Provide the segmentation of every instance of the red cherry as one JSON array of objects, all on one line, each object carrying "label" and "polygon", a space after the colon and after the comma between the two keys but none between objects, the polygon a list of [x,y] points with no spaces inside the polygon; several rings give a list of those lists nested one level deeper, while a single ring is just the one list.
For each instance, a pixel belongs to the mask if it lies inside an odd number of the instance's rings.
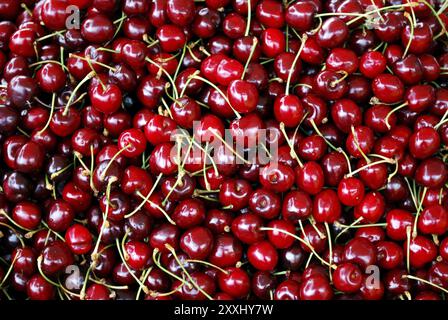
[{"label": "red cherry", "polygon": [[248,248],[247,255],[249,261],[252,266],[258,270],[263,271],[272,271],[276,267],[278,260],[278,256],[277,252],[270,242],[266,241],[262,241],[255,244],[253,244]]}]

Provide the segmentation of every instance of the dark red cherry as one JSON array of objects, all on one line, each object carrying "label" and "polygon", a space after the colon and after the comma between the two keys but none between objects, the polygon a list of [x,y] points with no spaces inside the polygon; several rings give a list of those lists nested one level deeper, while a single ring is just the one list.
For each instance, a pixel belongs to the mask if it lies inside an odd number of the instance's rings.
[{"label": "dark red cherry", "polygon": [[252,266],[258,270],[263,271],[272,271],[276,267],[278,260],[278,254],[274,246],[270,242],[266,241],[262,241],[255,244],[253,244],[248,248],[247,255],[249,261]]},{"label": "dark red cherry", "polygon": [[329,280],[325,276],[318,274],[309,277],[304,280],[300,286],[300,300],[331,300],[333,296],[333,290],[330,285]]},{"label": "dark red cherry", "polygon": [[404,93],[404,86],[401,80],[397,77],[393,75],[389,74],[381,74],[374,78],[372,84],[372,88],[373,92],[378,99],[382,102],[387,103],[396,103],[403,99]]},{"label": "dark red cherry", "polygon": [[435,244],[430,239],[420,235],[415,236],[417,237],[411,237],[409,244],[405,241],[404,245],[404,249],[405,257],[407,257],[409,251],[409,262],[411,266],[416,268],[420,268],[424,266],[435,259],[437,255],[437,248]]},{"label": "dark red cherry", "polygon": [[360,269],[357,265],[353,263],[345,262],[346,263],[339,264],[336,269],[333,273],[333,281],[335,288],[341,291],[349,293],[356,292],[361,288],[363,277],[362,273]]}]

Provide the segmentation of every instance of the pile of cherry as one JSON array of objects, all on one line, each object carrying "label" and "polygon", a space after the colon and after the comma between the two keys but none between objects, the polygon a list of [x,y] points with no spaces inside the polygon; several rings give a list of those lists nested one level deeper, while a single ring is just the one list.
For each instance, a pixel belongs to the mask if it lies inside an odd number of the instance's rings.
[{"label": "pile of cherry", "polygon": [[[448,1],[438,0],[41,0],[0,0],[0,177],[0,299],[258,299],[289,300],[336,299],[445,299],[448,287]],[[267,164],[248,160],[228,143],[212,150],[208,146],[230,133],[233,138],[254,136],[264,128],[270,133],[257,148],[277,147],[278,156]],[[177,143],[183,141],[190,147],[182,158],[173,156]]]}]

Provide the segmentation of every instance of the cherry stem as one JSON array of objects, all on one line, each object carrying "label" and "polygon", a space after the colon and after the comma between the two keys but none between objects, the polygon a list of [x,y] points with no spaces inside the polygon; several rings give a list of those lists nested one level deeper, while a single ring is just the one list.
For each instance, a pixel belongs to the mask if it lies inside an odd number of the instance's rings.
[{"label": "cherry stem", "polygon": [[128,144],[122,148],[114,154],[114,155],[109,161],[104,170],[101,174],[100,178],[103,180],[105,179],[106,175],[108,170],[112,164],[118,157],[119,155],[130,147],[131,147],[131,144]]},{"label": "cherry stem", "polygon": [[221,136],[221,135],[216,133],[215,130],[211,130],[211,131],[216,138],[222,142],[225,146],[226,147],[237,157],[246,164],[252,164],[243,157],[237,152],[237,151],[233,149],[233,147],[228,144]]},{"label": "cherry stem", "polygon": [[437,130],[443,125],[443,124],[448,122],[448,109],[444,114],[442,118],[439,123],[434,126],[434,129]]},{"label": "cherry stem", "polygon": [[288,95],[289,93],[289,88],[291,81],[293,72],[302,51],[305,45],[306,41],[308,37],[306,34],[303,34],[301,38],[301,45],[299,49],[296,54],[290,69],[288,74],[287,83],[286,81],[285,95]]},{"label": "cherry stem", "polygon": [[[193,78],[192,77],[188,77],[185,83],[184,87],[183,87],[179,97],[181,98],[183,97],[186,90],[189,84]],[[201,71],[197,70],[191,75],[195,75],[196,76],[200,74],[200,72]]]},{"label": "cherry stem", "polygon": [[63,29],[65,30],[54,31],[56,32],[51,33],[36,39],[35,42],[40,42],[49,38],[51,38],[55,36],[59,36],[63,35],[63,33],[67,30]]},{"label": "cherry stem", "polygon": [[177,255],[173,247],[166,243],[165,246],[172,254],[179,266],[187,276],[192,284],[206,297],[210,300],[213,300],[213,298],[206,292],[196,283],[188,272],[183,265],[177,256]]},{"label": "cherry stem", "polygon": [[158,257],[157,258],[157,253],[159,253],[159,249],[157,248],[156,247],[153,251],[153,255],[152,257],[154,262],[158,268],[175,279],[181,282],[182,284],[187,285],[188,288],[192,288],[192,284],[189,283],[184,280],[186,279],[181,278],[175,274],[163,267],[161,263],[160,264],[161,251],[160,253]]},{"label": "cherry stem", "polygon": [[378,164],[385,163],[391,164],[395,163],[395,161],[391,159],[382,159],[375,162],[371,162],[357,169],[346,175],[344,176],[347,178],[351,177],[356,174],[370,167]]},{"label": "cherry stem", "polygon": [[53,63],[59,65],[64,69],[67,71],[68,71],[68,69],[62,62],[54,60],[41,60],[43,61],[38,61],[29,65],[29,67],[40,66],[38,65]]},{"label": "cherry stem", "polygon": [[203,162],[203,176],[205,184],[206,190],[209,191],[210,191],[211,187],[207,177],[206,170],[206,159],[208,152],[208,142],[209,144],[208,140],[206,143],[204,155]]},{"label": "cherry stem", "polygon": [[329,226],[327,222],[324,223],[328,238],[329,252],[329,275],[331,283],[332,281],[332,270],[331,265],[333,265],[333,252],[332,245],[331,234]]},{"label": "cherry stem", "polygon": [[314,248],[309,242],[304,240],[296,235],[289,232],[285,230],[276,228],[266,227],[262,227],[258,229],[261,231],[271,231],[280,232],[290,236],[302,243],[310,249],[314,255],[316,255],[321,262],[326,265],[333,269],[336,269],[336,265],[333,265],[329,263],[324,259],[317,254]]},{"label": "cherry stem", "polygon": [[414,239],[417,235],[418,234],[417,225],[420,214],[423,208],[423,202],[427,192],[428,188],[426,187],[424,187],[420,200],[418,204],[418,207],[416,207],[417,212],[416,213],[413,226],[412,238]]},{"label": "cherry stem", "polygon": [[188,259],[187,262],[198,263],[206,265],[214,268],[227,275],[229,274],[229,272],[209,262],[200,260],[192,259]]},{"label": "cherry stem", "polygon": [[153,64],[159,68],[159,71],[163,72],[165,74],[169,81],[173,89],[174,96],[176,100],[179,98],[179,94],[178,94],[176,86],[174,81],[170,74],[159,64],[148,57],[146,57],[145,60],[150,63]]},{"label": "cherry stem", "polygon": [[[253,37],[253,41],[249,55],[244,67],[243,74],[242,72],[241,80],[243,80],[247,71],[249,64],[251,61],[257,45],[258,43],[258,41],[256,37]],[[250,2],[250,0],[247,1]]]},{"label": "cherry stem", "polygon": [[18,252],[14,257],[14,258],[11,263],[8,269],[1,282],[0,283],[0,287],[1,289],[3,285],[9,276],[13,269],[13,267],[15,263],[18,258]]},{"label": "cherry stem", "polygon": [[[163,175],[164,174],[160,173],[157,178],[151,189],[146,196],[144,196],[143,201],[130,213],[126,215],[125,216],[126,219],[129,218],[139,211],[143,207],[145,203],[151,196],[155,190],[157,186]],[[143,196],[140,192],[141,191],[137,191],[137,192],[139,196]]]},{"label": "cherry stem", "polygon": [[[413,203],[416,209],[419,207],[415,191],[411,186],[409,181],[407,177],[405,177],[405,180],[406,182],[411,195],[411,197],[413,201]],[[415,182],[413,179],[413,183],[415,186]]]},{"label": "cherry stem", "polygon": [[[25,246],[25,244],[20,233],[14,228],[6,223],[0,222],[0,225],[5,227],[9,229],[15,233],[18,239],[21,244],[22,248],[26,247]],[[0,230],[0,240],[3,236],[3,234]],[[27,239],[29,239],[26,236],[24,237]],[[29,233],[28,231],[27,235]]]},{"label": "cherry stem", "polygon": [[[410,34],[409,41],[408,41],[404,52],[402,56],[402,60],[403,59],[405,58],[407,54],[411,44],[413,40],[414,34],[414,22],[409,14],[410,13],[405,12],[404,14],[405,18],[407,18],[410,23]],[[413,10],[411,11],[415,19],[415,16]]]},{"label": "cherry stem", "polygon": [[32,230],[26,228],[21,226],[12,219],[14,218],[12,218],[2,209],[0,209],[0,215],[2,215],[6,217],[13,225],[21,229],[26,231],[31,232]]},{"label": "cherry stem", "polygon": [[413,280],[420,281],[431,286],[440,290],[446,293],[448,293],[448,290],[442,287],[427,280],[411,275],[403,275],[404,278],[412,279]]},{"label": "cherry stem", "polygon": [[37,132],[38,135],[42,134],[48,127],[49,126],[52,119],[55,107],[56,92],[52,94],[52,98],[51,105],[50,114],[47,121],[45,125],[42,129]]},{"label": "cherry stem", "polygon": [[344,70],[340,70],[340,71],[337,72],[343,75],[342,76],[342,77],[337,79],[337,80],[332,81],[330,84],[331,87],[335,87],[337,84],[341,82],[347,78],[349,74],[345,71]]},{"label": "cherry stem", "polygon": [[448,2],[445,1],[441,8],[439,9],[437,13],[438,15],[443,13],[448,7]]},{"label": "cherry stem", "polygon": [[176,224],[171,218],[165,210],[155,203],[145,198],[145,196],[142,196],[144,195],[139,192],[141,191],[137,191],[137,195],[143,199],[144,199],[144,202],[148,203],[153,206],[157,208],[160,212],[161,211],[164,216],[165,216],[169,223],[173,224],[171,225],[176,225]]},{"label": "cherry stem", "polygon": [[145,293],[145,294],[149,293],[149,289],[146,287],[134,273],[128,265],[126,260],[124,256],[124,248],[120,246],[120,243],[117,237],[116,242],[117,250],[123,263],[128,271],[137,283],[142,289]]},{"label": "cherry stem", "polygon": [[[355,18],[351,20],[346,23],[348,25],[350,25],[355,22],[364,17],[366,17],[370,15],[375,13],[379,13],[386,10],[395,9],[404,9],[405,7],[409,7],[416,6],[419,4],[415,2],[415,3],[404,4],[387,6],[385,7],[379,8],[375,6],[377,8],[370,11],[366,12],[361,16]],[[343,14],[346,15],[346,13]]]},{"label": "cherry stem", "polygon": [[[140,279],[143,284],[146,282],[149,275],[153,268],[152,266],[146,270],[142,273],[142,275]],[[139,286],[136,296],[135,300],[139,300],[141,292],[142,292],[142,288],[143,287]],[[151,289],[150,291],[150,295],[152,293]]]},{"label": "cherry stem", "polygon": [[283,122],[280,122],[279,126],[280,130],[284,136],[285,139],[287,143],[290,148],[290,153],[291,157],[295,158],[302,169],[303,165],[303,164],[295,151],[294,147],[287,134],[285,130],[285,126]]},{"label": "cherry stem", "polygon": [[407,245],[407,249],[406,263],[408,274],[410,271],[410,250],[411,232],[411,226],[407,226],[406,229]]},{"label": "cherry stem", "polygon": [[[361,155],[365,160],[368,165],[371,161],[366,155],[362,149],[361,149],[358,138],[357,134],[356,134],[354,126],[351,126],[351,130],[354,141],[355,144],[357,149],[360,153]],[[352,173],[349,174],[353,174],[353,171]],[[356,173],[356,170],[355,171]]]},{"label": "cherry stem", "polygon": [[116,182],[117,178],[115,177],[111,177],[108,182],[106,189],[106,207],[105,211],[102,215],[103,220],[95,247],[91,254],[92,264],[95,266],[98,258],[98,251],[104,229],[109,226],[109,222],[107,220],[107,215],[109,211],[110,200],[110,195],[111,187],[114,182]]},{"label": "cherry stem", "polygon": [[335,240],[336,241],[339,237],[350,229],[353,228],[355,228],[357,224],[361,222],[363,219],[363,217],[357,218],[354,222],[349,225],[344,225],[338,222],[335,222],[335,225],[344,227],[344,229],[342,230],[336,235]]},{"label": "cherry stem", "polygon": [[200,76],[193,74],[189,76],[191,77],[200,80],[204,82],[212,87],[216,90],[217,90],[235,114],[238,119],[242,118],[241,117],[241,116],[233,107],[228,98],[219,87],[214,84],[208,80]]},{"label": "cherry stem", "polygon": [[60,285],[47,277],[42,270],[41,263],[43,258],[41,254],[37,259],[37,267],[40,274],[47,282],[58,288],[60,287]]},{"label": "cherry stem", "polygon": [[252,11],[251,0],[247,0],[247,7],[248,11],[246,24],[245,35],[246,36],[248,36],[250,32],[251,20],[251,13]]},{"label": "cherry stem", "polygon": [[66,116],[68,112],[70,106],[76,93],[84,83],[85,83],[91,79],[96,75],[96,73],[95,71],[91,71],[82,79],[74,89],[70,96],[68,101],[63,112],[63,116]]},{"label": "cherry stem", "polygon": [[85,292],[87,287],[88,282],[90,278],[90,273],[93,267],[93,265],[90,265],[86,272],[83,283],[83,285],[80,292],[80,300],[85,300],[86,294]]},{"label": "cherry stem", "polygon": [[50,180],[52,180],[57,177],[61,174],[63,173],[73,166],[73,163],[68,164],[66,167],[65,167],[56,172],[52,173],[50,176]]}]

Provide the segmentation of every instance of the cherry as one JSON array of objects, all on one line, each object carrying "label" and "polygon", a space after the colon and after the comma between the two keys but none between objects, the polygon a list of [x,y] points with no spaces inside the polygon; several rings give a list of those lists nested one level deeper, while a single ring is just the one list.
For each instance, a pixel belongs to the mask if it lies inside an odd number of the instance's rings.
[{"label": "cherry", "polygon": [[263,271],[272,271],[276,267],[278,260],[278,256],[277,252],[274,247],[270,242],[266,241],[263,241],[250,245],[247,252],[247,256],[249,261],[252,266],[258,270]]},{"label": "cherry", "polygon": [[54,298],[55,294],[55,287],[44,279],[41,275],[37,274],[29,279],[26,285],[26,290],[28,297],[32,300],[50,300]]},{"label": "cherry", "polygon": [[353,177],[345,178],[340,181],[338,187],[338,197],[342,204],[349,206],[357,206],[363,201],[365,192],[365,187],[361,180]]},{"label": "cherry", "polygon": [[431,45],[433,35],[431,29],[427,24],[422,23],[417,23],[413,28],[413,32],[410,25],[406,25],[403,29],[401,36],[401,40],[404,46],[409,46],[409,53],[420,54],[426,53],[429,49]]},{"label": "cherry", "polygon": [[328,280],[324,275],[316,274],[305,279],[300,286],[300,293],[299,291],[300,300],[330,300],[333,296],[333,291],[330,285]]},{"label": "cherry", "polygon": [[282,28],[285,23],[285,17],[283,5],[275,1],[271,0],[263,0],[256,6],[256,15],[257,19],[261,24],[265,25],[270,28]]},{"label": "cherry", "polygon": [[376,51],[370,51],[363,54],[360,60],[359,68],[362,74],[367,77],[372,79],[376,77],[384,72],[386,68],[387,62],[386,58],[380,53]]},{"label": "cherry", "polygon": [[440,235],[444,233],[448,230],[448,213],[443,206],[436,204],[431,206],[426,207],[421,213],[418,222],[418,228],[422,233],[429,234],[435,234]]},{"label": "cherry", "polygon": [[342,211],[341,204],[338,197],[336,192],[330,189],[325,190],[321,191],[315,196],[313,203],[313,216],[317,222],[322,223],[322,222],[331,223],[339,219]]},{"label": "cherry", "polygon": [[437,254],[437,248],[435,244],[429,239],[423,236],[417,235],[415,238],[411,237],[409,244],[405,243],[404,248],[405,257],[407,257],[409,251],[409,259],[410,265],[416,268],[420,268],[430,262],[434,260]]},{"label": "cherry", "polygon": [[80,224],[74,224],[67,229],[65,236],[66,242],[72,252],[79,255],[89,253],[93,246],[93,240],[92,236],[90,232],[87,228]]},{"label": "cherry", "polygon": [[37,270],[36,265],[36,256],[32,248],[28,247],[21,248],[15,248],[12,254],[12,257],[15,262],[13,267],[15,272],[19,273],[23,273],[25,275],[30,276],[34,274]]},{"label": "cherry", "polygon": [[368,266],[376,263],[377,258],[376,249],[367,239],[363,238],[354,238],[348,242],[345,246],[343,256],[345,262],[352,262],[357,264],[363,269],[367,268]]},{"label": "cherry", "polygon": [[51,205],[48,210],[47,216],[46,218],[48,225],[52,230],[57,231],[66,231],[73,221],[75,217],[75,213],[73,209],[69,204],[62,200],[55,200]]},{"label": "cherry", "polygon": [[273,58],[279,54],[285,51],[286,44],[285,39],[283,33],[279,29],[273,28],[266,28],[261,34],[261,47],[263,54],[270,58]]},{"label": "cherry", "polygon": [[440,159],[436,158],[428,158],[421,162],[417,168],[415,174],[415,179],[417,183],[426,187],[433,188],[440,188],[445,184],[448,179],[448,170],[446,165]]},{"label": "cherry", "polygon": [[[344,71],[350,74],[354,73],[358,68],[358,59],[356,55],[353,51],[347,49],[339,48],[335,48],[331,50],[331,51],[326,60],[326,69],[333,71]],[[361,62],[362,64],[362,59]]]},{"label": "cherry", "polygon": [[98,44],[111,40],[113,36],[115,31],[114,26],[108,17],[102,14],[96,14],[98,15],[91,16],[84,20],[81,27],[81,33],[84,39],[91,43]]},{"label": "cherry", "polygon": [[300,189],[310,194],[314,195],[318,193],[322,190],[324,183],[324,174],[321,166],[315,162],[311,161],[304,164],[303,167],[296,167],[296,183]]},{"label": "cherry", "polygon": [[353,292],[357,292],[361,287],[363,279],[363,276],[361,271],[357,265],[352,263],[347,262],[339,265],[333,274],[333,280],[335,288],[341,291],[349,293]]},{"label": "cherry", "polygon": [[234,266],[241,258],[243,253],[243,249],[241,243],[231,235],[225,235],[220,235],[215,238],[215,242],[212,250],[209,257],[209,262],[216,265],[220,267],[227,267]]},{"label": "cherry", "polygon": [[410,55],[393,63],[393,70],[396,75],[406,84],[416,84],[422,79],[423,75],[423,68],[419,59],[414,55],[410,54]]},{"label": "cherry", "polygon": [[85,296],[85,300],[110,300],[110,294],[109,290],[105,285],[94,283],[89,286],[86,290]]},{"label": "cherry", "polygon": [[277,216],[280,211],[281,201],[278,195],[273,192],[266,189],[258,189],[253,192],[249,197],[249,206],[252,211],[263,218],[267,219],[271,219]]},{"label": "cherry", "polygon": [[22,174],[18,172],[9,172],[5,177],[3,181],[3,191],[7,200],[14,202],[19,202],[27,199],[32,192],[32,183],[27,177]]},{"label": "cherry", "polygon": [[314,16],[316,12],[316,7],[310,2],[295,2],[288,6],[285,15],[285,20],[288,25],[294,28],[299,31],[303,32],[311,30],[314,23]]},{"label": "cherry", "polygon": [[404,210],[398,209],[393,209],[387,213],[386,218],[387,223],[386,230],[388,237],[392,239],[398,241],[407,239],[407,229],[413,225],[413,216],[408,212]]},{"label": "cherry", "polygon": [[202,260],[206,259],[212,249],[213,239],[212,233],[206,228],[202,227],[193,227],[185,232],[180,238],[180,247],[191,259]]},{"label": "cherry", "polygon": [[332,17],[325,20],[318,32],[316,37],[317,43],[321,46],[325,48],[333,48],[338,47],[347,39],[348,35],[348,30],[347,26],[343,20],[336,17]]},{"label": "cherry", "polygon": [[229,13],[223,20],[222,26],[223,30],[223,33],[227,36],[232,39],[237,39],[243,37],[245,32],[246,26],[246,22],[244,18],[238,14],[236,13]]},{"label": "cherry", "polygon": [[361,110],[357,104],[354,101],[347,99],[336,100],[331,109],[331,115],[335,125],[337,126],[339,130],[343,131],[345,133],[349,133],[352,125],[356,127],[357,126],[361,125],[362,121],[362,114]]},{"label": "cherry", "polygon": [[258,94],[257,87],[252,83],[246,81],[240,80],[234,80],[228,85],[227,92],[228,98],[231,104],[235,109],[237,111],[241,113],[248,113],[254,111],[257,105],[258,101]]},{"label": "cherry", "polygon": [[347,162],[344,156],[340,153],[335,151],[329,153],[324,156],[321,162],[322,164],[322,169],[324,173],[325,183],[331,186],[337,186],[346,173],[348,173],[348,167]]},{"label": "cherry", "polygon": [[404,92],[404,86],[400,79],[394,75],[386,74],[381,74],[374,78],[372,84],[372,88],[373,92],[377,98],[381,101],[385,103],[394,103],[398,102],[403,98]]},{"label": "cherry", "polygon": [[313,86],[318,94],[325,98],[330,99],[339,99],[345,96],[348,90],[347,82],[345,81],[344,76],[342,72],[338,72],[327,70],[318,73],[315,77]]},{"label": "cherry", "polygon": [[428,158],[438,151],[440,144],[440,137],[436,130],[431,127],[425,127],[420,129],[412,134],[409,140],[409,150],[412,156],[418,159],[423,159]]},{"label": "cherry", "polygon": [[25,201],[17,203],[17,204],[12,211],[12,217],[16,223],[23,227],[27,229],[33,230],[37,228],[41,221],[41,211],[39,207],[35,204],[31,202]]},{"label": "cherry", "polygon": [[277,248],[281,249],[285,249],[291,246],[295,240],[294,238],[287,234],[287,233],[291,234],[295,234],[295,229],[293,224],[284,220],[273,220],[268,224],[268,228],[271,228],[271,230],[268,230],[267,233],[269,241]]},{"label": "cherry", "polygon": [[258,230],[263,226],[263,220],[258,216],[254,214],[250,213],[245,214],[237,217],[232,221],[231,229],[234,235],[242,242],[248,244],[252,244],[260,241],[264,239],[264,234]]},{"label": "cherry", "polygon": [[218,282],[219,288],[232,297],[236,299],[239,299],[247,296],[250,291],[250,279],[246,272],[239,268],[231,267],[225,269],[226,273],[218,273]]},{"label": "cherry", "polygon": [[223,182],[219,194],[219,199],[223,206],[227,207],[234,212],[243,208],[248,204],[249,200],[249,196],[252,190],[251,186],[246,180],[238,179],[230,179]]},{"label": "cherry", "polygon": [[374,136],[373,132],[369,127],[363,126],[357,126],[350,132],[346,141],[346,147],[348,152],[354,157],[359,158],[365,155],[369,154],[373,147],[374,140]]},{"label": "cherry", "polygon": [[379,266],[382,268],[390,270],[395,268],[400,267],[403,262],[404,255],[403,250],[399,245],[394,242],[390,241],[381,241],[377,243],[377,258]]},{"label": "cherry", "polygon": [[151,263],[150,260],[152,249],[145,243],[139,241],[131,240],[124,245],[124,251],[127,257],[126,262],[130,267],[136,270],[142,269],[146,267]]},{"label": "cherry", "polygon": [[282,215],[284,219],[293,223],[297,223],[301,220],[310,216],[312,212],[312,201],[310,197],[307,193],[293,190],[286,194],[283,201],[282,210]]},{"label": "cherry", "polygon": [[275,290],[274,300],[299,300],[300,290],[300,286],[298,282],[293,280],[285,280],[276,287]]},{"label": "cherry", "polygon": [[43,272],[48,276],[54,275],[63,271],[64,271],[67,266],[73,264],[74,260],[73,255],[66,243],[59,240],[56,240],[51,244],[45,247],[41,255],[42,259],[41,266]]},{"label": "cherry", "polygon": [[37,37],[36,33],[33,29],[29,28],[23,28],[14,32],[11,37],[9,43],[9,48],[11,52],[17,55],[22,56],[26,58],[33,58],[36,54],[33,44]]},{"label": "cherry", "polygon": [[[312,225],[308,224],[303,227],[303,235],[302,239],[311,245],[317,253],[323,252],[326,248],[328,244],[328,240],[324,236],[326,232],[325,227],[321,224]],[[311,252],[310,248],[301,241],[300,245],[303,250],[307,252]]]},{"label": "cherry", "polygon": [[362,217],[362,220],[367,223],[374,223],[378,222],[383,215],[385,210],[385,201],[382,195],[378,192],[368,192],[365,196],[361,201],[354,209],[354,217],[357,219]]},{"label": "cherry", "polygon": [[409,291],[411,286],[410,282],[408,278],[407,278],[403,276],[407,274],[405,270],[401,269],[393,269],[387,273],[384,280],[384,284],[385,288],[390,294],[396,295],[403,294],[405,291]]}]

